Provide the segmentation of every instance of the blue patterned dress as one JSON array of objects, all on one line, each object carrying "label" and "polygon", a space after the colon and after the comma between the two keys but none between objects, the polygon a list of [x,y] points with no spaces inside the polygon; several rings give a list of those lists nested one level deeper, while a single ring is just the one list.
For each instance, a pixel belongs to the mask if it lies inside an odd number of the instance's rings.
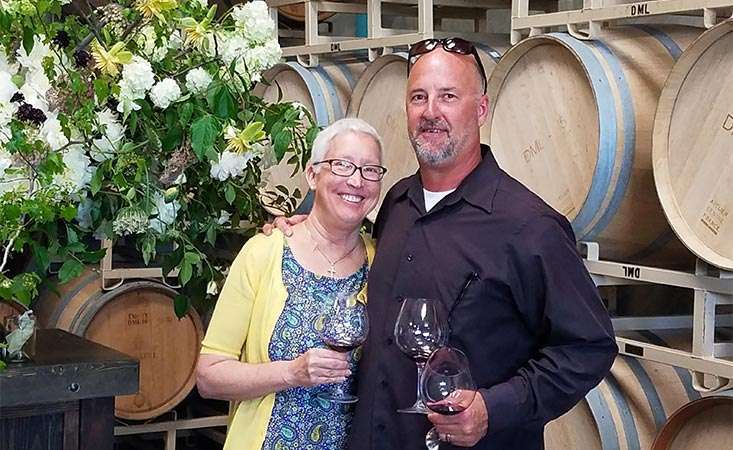
[{"label": "blue patterned dress", "polygon": [[[293,359],[311,348],[325,346],[314,327],[325,303],[331,300],[334,292],[359,292],[366,281],[368,267],[365,263],[358,271],[346,278],[333,278],[317,275],[302,267],[295,259],[287,244],[283,251],[282,271],[283,281],[288,293],[284,308],[275,326],[269,347],[269,356],[272,361]],[[318,393],[330,390],[334,385],[321,385],[308,388],[300,387],[277,392],[273,409],[262,450],[344,450],[353,414],[353,406],[339,404],[317,398]],[[359,349],[351,353],[351,371],[356,374],[356,366],[360,353]],[[349,377],[343,384],[344,391],[350,394],[353,390],[353,377]]]}]

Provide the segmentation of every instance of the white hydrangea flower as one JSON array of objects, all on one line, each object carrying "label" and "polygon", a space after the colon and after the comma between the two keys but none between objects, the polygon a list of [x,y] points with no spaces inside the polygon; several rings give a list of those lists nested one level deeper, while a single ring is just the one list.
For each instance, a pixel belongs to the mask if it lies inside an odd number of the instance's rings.
[{"label": "white hydrangea flower", "polygon": [[157,41],[157,35],[153,26],[145,25],[136,37],[136,41],[141,48],[142,53],[149,57],[154,62],[159,62],[167,55],[168,49],[168,43],[163,39],[163,45],[158,46]]},{"label": "white hydrangea flower", "polygon": [[144,97],[146,92],[154,85],[155,81],[154,73],[150,64],[147,60],[136,55],[131,62],[123,66],[122,73],[122,78],[119,84],[120,87],[118,111],[124,113],[141,108],[135,103],[135,101]]},{"label": "white hydrangea flower", "polygon": [[172,103],[178,100],[181,96],[181,92],[180,88],[174,79],[170,78],[167,78],[155,84],[150,91],[150,97],[154,105],[161,109],[166,109]]},{"label": "white hydrangea flower", "polygon": [[11,121],[13,116],[17,110],[17,103],[12,103],[4,102],[0,101],[0,148],[10,140],[12,136],[12,133],[8,125],[9,125]]},{"label": "white hydrangea flower", "polygon": [[96,114],[98,123],[97,132],[101,133],[101,137],[93,140],[93,146],[90,151],[90,155],[95,161],[102,162],[112,157],[121,146],[125,129],[123,125],[119,123],[114,113],[108,109],[106,109]]},{"label": "white hydrangea flower", "polygon": [[161,234],[165,232],[166,228],[174,223],[178,212],[181,206],[178,201],[166,202],[164,197],[161,193],[157,192],[154,195],[153,203],[154,203],[153,215],[157,215],[157,217],[150,220],[149,227]]},{"label": "white hydrangea flower", "polygon": [[205,69],[199,67],[191,70],[187,73],[185,78],[186,80],[185,86],[191,93],[196,94],[200,94],[205,93],[208,87],[212,80],[212,78]]},{"label": "white hydrangea flower", "polygon": [[246,66],[249,70],[251,80],[256,82],[261,80],[260,73],[270,68],[279,62],[282,56],[282,50],[276,40],[270,40],[263,45],[244,50],[244,59]]},{"label": "white hydrangea flower", "polygon": [[50,113],[39,131],[39,137],[47,143],[51,149],[55,151],[69,143],[68,139],[64,134],[56,113]]},{"label": "white hydrangea flower", "polygon": [[62,174],[55,176],[55,183],[65,191],[72,194],[81,191],[90,183],[95,169],[90,164],[91,160],[85,153],[83,148],[79,145],[73,145],[64,150],[63,161],[66,168]]},{"label": "white hydrangea flower", "polygon": [[5,103],[9,102],[12,97],[18,90],[18,88],[12,80],[12,75],[9,73],[0,69],[0,103]]},{"label": "white hydrangea flower", "polygon": [[214,178],[220,181],[224,181],[231,177],[238,177],[242,175],[246,169],[247,164],[254,156],[248,153],[242,154],[228,151],[224,151],[219,157],[219,161],[211,164],[210,174],[212,178]]},{"label": "white hydrangea flower", "polygon": [[240,33],[231,33],[229,34],[223,34],[220,36],[221,40],[220,53],[222,59],[228,66],[236,59],[242,57],[244,52],[249,48],[249,43]]},{"label": "white hydrangea flower", "polygon": [[34,44],[30,54],[27,53],[24,46],[20,46],[16,53],[18,62],[24,67],[32,71],[37,70],[43,71],[42,63],[43,59],[52,54],[50,45],[43,43],[44,37],[43,35],[34,35]]},{"label": "white hydrangea flower", "polygon": [[51,84],[48,78],[42,70],[31,70],[26,75],[24,85],[20,88],[20,92],[24,95],[25,102],[31,104],[32,106],[41,110],[47,114],[49,113],[48,104],[46,97],[48,91],[51,87]]},{"label": "white hydrangea flower", "polygon": [[235,27],[243,33],[244,38],[252,44],[261,44],[271,39],[275,36],[275,31],[276,27],[274,22],[270,17],[267,4],[263,1],[252,1],[247,3],[238,5],[233,8],[231,15],[235,23]]},{"label": "white hydrangea flower", "polygon": [[137,92],[146,92],[154,85],[155,79],[153,70],[149,62],[145,58],[135,55],[130,63],[124,65],[122,71],[122,78],[127,84],[129,88]]}]

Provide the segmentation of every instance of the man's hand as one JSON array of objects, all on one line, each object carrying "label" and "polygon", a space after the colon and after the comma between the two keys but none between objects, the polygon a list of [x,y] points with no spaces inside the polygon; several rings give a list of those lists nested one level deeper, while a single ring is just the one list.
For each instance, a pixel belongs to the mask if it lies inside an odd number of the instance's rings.
[{"label": "man's hand", "polygon": [[262,231],[265,235],[269,236],[275,228],[279,229],[285,235],[289,237],[293,234],[291,227],[303,221],[307,218],[307,215],[295,215],[291,217],[286,217],[282,216],[275,218],[272,224],[268,223],[262,227]]},{"label": "man's hand", "polygon": [[467,410],[455,415],[444,415],[432,412],[427,417],[433,423],[437,430],[441,439],[456,446],[468,447],[472,447],[482,438],[486,435],[488,428],[488,412],[483,397],[480,392],[476,392],[476,396]]}]

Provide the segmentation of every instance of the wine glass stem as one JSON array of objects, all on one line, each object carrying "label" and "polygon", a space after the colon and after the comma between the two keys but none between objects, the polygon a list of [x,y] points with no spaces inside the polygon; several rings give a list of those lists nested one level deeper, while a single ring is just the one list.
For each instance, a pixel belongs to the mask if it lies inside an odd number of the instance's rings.
[{"label": "wine glass stem", "polygon": [[420,388],[420,384],[422,373],[424,369],[425,365],[425,362],[416,362],[417,372],[417,392],[416,397],[417,401],[416,403],[420,405],[424,405],[424,402]]}]

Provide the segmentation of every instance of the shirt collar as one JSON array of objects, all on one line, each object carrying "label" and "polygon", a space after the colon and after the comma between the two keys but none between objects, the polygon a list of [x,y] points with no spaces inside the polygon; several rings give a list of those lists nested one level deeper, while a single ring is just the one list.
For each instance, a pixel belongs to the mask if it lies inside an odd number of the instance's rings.
[{"label": "shirt collar", "polygon": [[[482,159],[478,166],[464,179],[455,191],[448,195],[431,210],[431,212],[439,210],[441,206],[452,204],[461,199],[491,214],[493,210],[493,202],[499,183],[501,171],[488,145],[481,144]],[[418,171],[399,187],[400,191],[396,192],[398,198],[406,195],[424,215],[425,211],[423,188]]]}]

